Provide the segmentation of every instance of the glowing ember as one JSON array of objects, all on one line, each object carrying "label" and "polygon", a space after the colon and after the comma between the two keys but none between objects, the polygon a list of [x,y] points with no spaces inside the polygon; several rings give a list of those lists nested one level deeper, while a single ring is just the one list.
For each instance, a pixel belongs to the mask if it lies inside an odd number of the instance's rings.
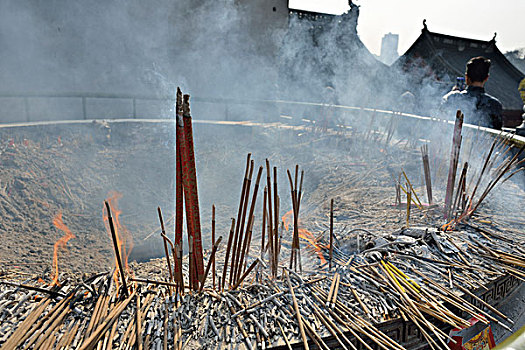
[{"label": "glowing ember", "polygon": [[63,223],[62,218],[62,212],[60,212],[53,218],[53,223],[56,228],[64,232],[64,236],[57,240],[54,245],[53,260],[53,268],[54,274],[53,279],[51,285],[59,285],[58,278],[59,273],[58,272],[58,250],[66,247],[67,242],[71,239],[75,237],[68,227]]},{"label": "glowing ember", "polygon": [[444,232],[453,231],[455,228],[457,223],[462,222],[472,214],[471,207],[470,205],[468,209],[469,210],[467,210],[457,218],[452,220],[449,222],[441,226],[441,230]]},{"label": "glowing ember", "polygon": [[[299,238],[307,241],[308,243],[318,256],[322,264],[327,263],[322,252],[322,247],[317,241],[312,233],[304,228],[300,228],[300,220],[299,223]],[[285,230],[288,231],[290,226],[293,222],[293,210],[289,210],[282,218],[282,220]]]},{"label": "glowing ember", "polygon": [[455,225],[455,220],[453,220],[441,226],[441,230],[444,232],[451,231],[454,229]]},{"label": "glowing ember", "polygon": [[[122,194],[115,191],[108,192],[108,198],[107,200],[110,205],[112,213],[115,232],[119,249],[124,267],[125,270],[129,272],[128,258],[133,248],[133,241],[132,236],[130,233],[120,221],[119,217],[121,212],[118,207],[118,201],[122,198]],[[111,230],[110,232],[108,217],[105,206],[103,208],[103,218],[106,229],[111,239]],[[119,285],[117,262],[116,256],[115,259],[115,267],[114,279],[117,286]]]}]

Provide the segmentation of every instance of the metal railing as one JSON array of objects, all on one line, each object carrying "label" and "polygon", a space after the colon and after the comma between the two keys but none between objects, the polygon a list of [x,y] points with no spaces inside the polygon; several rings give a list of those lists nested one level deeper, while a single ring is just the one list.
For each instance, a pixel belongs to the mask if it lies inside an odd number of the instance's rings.
[{"label": "metal railing", "polygon": [[[70,118],[73,120],[110,119],[144,119],[137,111],[137,102],[151,101],[171,105],[175,103],[174,97],[167,95],[112,93],[93,93],[79,92],[57,93],[18,93],[0,93],[0,102],[4,99],[19,99],[23,102],[25,115],[24,122],[44,122],[50,119],[35,120],[31,115],[29,106],[32,99],[79,99],[81,103],[81,118]],[[210,97],[192,97],[192,103],[203,104],[221,105],[225,107],[225,115],[219,120],[228,120],[228,111],[234,106],[248,106],[278,109],[300,107],[306,110],[321,109],[329,108],[345,112],[372,114],[377,116],[390,117],[397,116],[423,122],[446,123],[453,124],[452,121],[429,116],[425,116],[409,113],[378,108],[358,106],[334,105],[325,103],[283,100],[245,99]],[[88,111],[89,103],[93,100],[128,100],[131,105],[131,116],[117,115],[113,117],[98,117],[90,118]],[[495,130],[466,124],[467,128],[477,129],[485,133],[500,134],[500,132]],[[525,144],[525,137],[513,136],[512,141],[519,145]],[[154,118],[145,118],[154,119],[171,118],[171,111],[169,115],[156,114]],[[64,120],[60,123],[67,123],[69,120]],[[0,104],[0,117],[2,112]],[[295,117],[305,120],[303,117]],[[17,124],[21,123],[20,119]]]}]

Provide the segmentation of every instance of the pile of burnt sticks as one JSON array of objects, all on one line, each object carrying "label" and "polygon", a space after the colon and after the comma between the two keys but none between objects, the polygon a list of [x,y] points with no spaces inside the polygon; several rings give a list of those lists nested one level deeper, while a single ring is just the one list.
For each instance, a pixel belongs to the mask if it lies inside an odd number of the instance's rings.
[{"label": "pile of burnt sticks", "polygon": [[[0,342],[5,349],[55,348],[59,349],[198,348],[259,348],[283,346],[299,343],[306,347],[355,349],[361,347],[369,349],[372,343],[383,349],[403,349],[403,344],[391,338],[382,330],[382,322],[400,317],[415,323],[432,349],[440,349],[449,340],[441,324],[457,327],[468,325],[468,318],[475,317],[483,322],[512,323],[508,318],[472,293],[486,281],[510,274],[519,279],[524,279],[525,255],[510,251],[510,242],[502,246],[497,234],[485,229],[483,234],[468,231],[469,241],[461,235],[427,230],[410,229],[395,234],[395,241],[384,243],[376,242],[376,246],[346,260],[334,258],[334,269],[299,274],[281,265],[277,277],[271,276],[271,270],[261,268],[253,279],[234,289],[215,287],[210,283],[200,292],[173,293],[174,284],[145,278],[128,278],[129,295],[125,296],[111,273],[96,275],[77,285],[68,285],[67,280],[49,290],[38,288],[29,289],[26,285],[2,285]],[[455,252],[451,251],[455,244],[462,248]],[[430,250],[432,255],[421,254],[426,248]],[[434,238],[439,242],[441,249],[437,248]],[[189,276],[186,268],[183,275]]]},{"label": "pile of burnt sticks", "polygon": [[[7,349],[54,348],[58,349],[227,348],[265,348],[300,344],[304,347],[355,349],[360,348],[404,349],[400,340],[390,338],[382,329],[382,322],[399,318],[412,322],[432,349],[442,349],[449,340],[442,324],[454,327],[467,326],[470,316],[485,322],[512,323],[508,318],[472,293],[494,279],[510,275],[521,281],[524,277],[525,251],[520,247],[524,240],[522,234],[504,235],[492,229],[469,223],[456,222],[464,231],[408,228],[380,236],[360,234],[363,250],[352,255],[332,240],[321,247],[331,255],[331,268],[301,273],[298,219],[302,192],[302,177],[296,166],[295,179],[288,173],[291,190],[294,224],[289,265],[283,249],[283,229],[279,230],[280,197],[277,191],[277,169],[273,168],[273,184],[270,164],[266,163],[267,184],[263,201],[260,253],[250,254],[254,225],[255,206],[263,168],[259,168],[252,191],[254,163],[248,155],[237,218],[233,219],[221,272],[217,270],[221,238],[217,239],[212,225],[212,249],[200,279],[193,244],[185,257],[179,249],[182,240],[171,246],[171,257],[167,246],[171,244],[164,231],[162,217],[159,212],[166,253],[167,272],[164,280],[143,276],[134,277],[122,265],[118,244],[114,244],[119,272],[95,275],[79,284],[68,284],[67,280],[49,289],[27,286],[31,281],[20,284],[2,284],[0,302],[0,346]],[[192,231],[199,223],[189,224],[188,242],[195,243]],[[107,205],[111,234],[111,208]],[[211,271],[211,282],[206,278]]]}]

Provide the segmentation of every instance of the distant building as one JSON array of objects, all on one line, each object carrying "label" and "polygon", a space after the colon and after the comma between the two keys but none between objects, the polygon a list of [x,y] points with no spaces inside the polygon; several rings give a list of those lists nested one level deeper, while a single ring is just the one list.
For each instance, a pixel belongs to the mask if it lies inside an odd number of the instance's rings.
[{"label": "distant building", "polygon": [[505,57],[517,68],[525,75],[525,48],[515,50],[505,53]]},{"label": "distant building", "polygon": [[280,77],[281,95],[286,97],[314,100],[321,98],[326,88],[333,88],[338,96],[345,95],[341,103],[359,103],[363,104],[372,103],[373,96],[380,90],[375,77],[388,75],[388,67],[376,59],[363,44],[357,33],[357,26],[360,7],[349,1],[350,10],[341,15],[334,15],[294,9],[290,9],[288,30],[284,38],[280,51]]},{"label": "distant building", "polygon": [[381,61],[387,65],[391,65],[393,63],[399,58],[398,49],[399,35],[397,34],[388,33],[383,36],[382,41],[381,50],[379,58]]},{"label": "distant building", "polygon": [[266,56],[271,56],[275,57],[284,34],[288,26],[288,0],[233,0],[238,10],[241,24],[256,44],[254,50],[259,54]]},{"label": "distant building", "polygon": [[456,84],[456,78],[464,76],[466,63],[471,57],[482,56],[489,58],[492,63],[489,79],[485,87],[487,92],[496,97],[502,102],[504,109],[504,125],[511,126],[521,120],[521,110],[523,106],[518,90],[519,83],[525,75],[513,65],[498,48],[496,44],[496,35],[489,41],[471,39],[430,32],[425,22],[420,35],[412,45],[392,66],[406,72],[410,78],[410,84],[415,85],[423,83],[428,84],[433,82],[437,85],[441,85],[443,92],[449,91]]}]

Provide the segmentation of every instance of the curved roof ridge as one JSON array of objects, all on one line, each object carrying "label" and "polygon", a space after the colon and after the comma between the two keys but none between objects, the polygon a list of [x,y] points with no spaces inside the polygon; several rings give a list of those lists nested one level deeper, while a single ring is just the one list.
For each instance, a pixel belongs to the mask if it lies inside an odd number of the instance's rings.
[{"label": "curved roof ridge", "polygon": [[495,44],[495,42],[494,38],[488,41],[484,40],[469,38],[462,37],[439,33],[426,30],[426,32],[430,35],[439,37],[443,38],[447,38],[453,40],[459,40],[464,41],[473,42],[481,44]]}]

